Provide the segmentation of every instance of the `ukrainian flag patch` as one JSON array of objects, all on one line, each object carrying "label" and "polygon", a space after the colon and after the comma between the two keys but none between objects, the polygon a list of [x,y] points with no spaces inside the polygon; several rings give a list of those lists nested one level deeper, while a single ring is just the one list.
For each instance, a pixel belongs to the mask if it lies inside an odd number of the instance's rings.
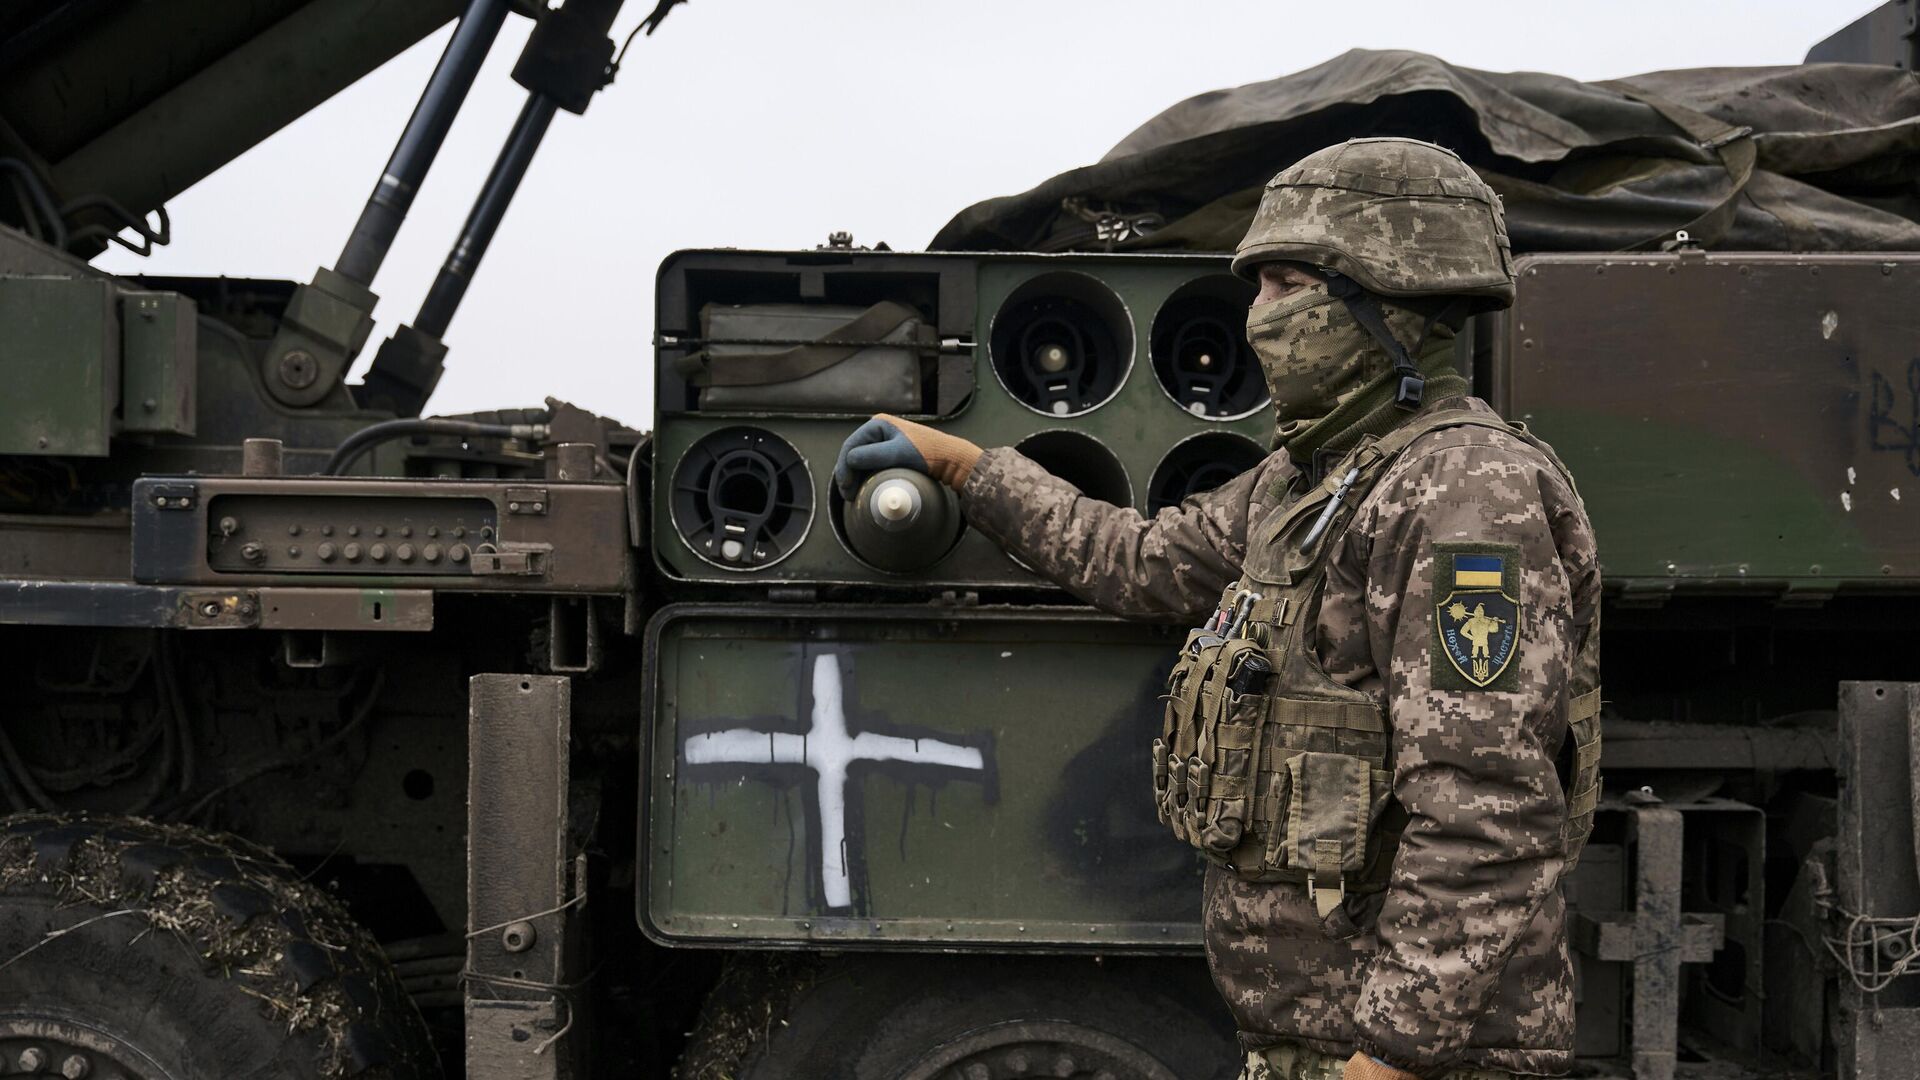
[{"label": "ukrainian flag patch", "polygon": [[1522,611],[1516,546],[1478,543],[1436,543],[1432,584],[1435,598],[1432,679],[1435,689],[1508,689],[1518,674],[1513,662],[1519,650]]}]

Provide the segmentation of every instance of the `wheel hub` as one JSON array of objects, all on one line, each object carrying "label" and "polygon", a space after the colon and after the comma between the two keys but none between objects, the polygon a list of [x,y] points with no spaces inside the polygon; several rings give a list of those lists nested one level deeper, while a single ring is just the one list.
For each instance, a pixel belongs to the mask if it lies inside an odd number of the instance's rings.
[{"label": "wheel hub", "polygon": [[0,1015],[0,1077],[31,1076],[77,1080],[169,1080],[168,1074],[154,1065],[146,1055],[117,1038],[87,1024],[51,1017]]},{"label": "wheel hub", "polygon": [[1059,1021],[1012,1021],[969,1032],[938,1047],[901,1075],[901,1080],[1178,1080],[1175,1074],[1152,1055],[1120,1037],[1095,1029]]}]

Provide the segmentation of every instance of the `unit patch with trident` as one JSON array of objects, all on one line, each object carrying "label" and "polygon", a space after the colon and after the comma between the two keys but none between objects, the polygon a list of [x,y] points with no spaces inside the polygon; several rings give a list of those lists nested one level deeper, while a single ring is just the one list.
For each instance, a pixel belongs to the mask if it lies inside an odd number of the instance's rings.
[{"label": "unit patch with trident", "polygon": [[1436,598],[1432,684],[1438,689],[1506,689],[1519,643],[1521,611],[1517,562],[1518,550],[1516,546],[1474,543],[1436,543],[1432,593]]}]

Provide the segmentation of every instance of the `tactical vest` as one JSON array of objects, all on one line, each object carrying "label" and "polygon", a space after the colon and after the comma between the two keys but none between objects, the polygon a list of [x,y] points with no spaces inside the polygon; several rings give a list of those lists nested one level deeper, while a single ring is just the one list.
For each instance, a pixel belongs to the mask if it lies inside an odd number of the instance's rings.
[{"label": "tactical vest", "polygon": [[[1385,888],[1407,815],[1393,798],[1387,717],[1371,695],[1329,679],[1309,644],[1308,629],[1317,618],[1330,553],[1338,548],[1358,507],[1395,461],[1422,435],[1455,426],[1484,426],[1514,434],[1540,450],[1572,487],[1572,479],[1552,452],[1518,424],[1445,406],[1416,416],[1381,438],[1366,438],[1299,499],[1282,506],[1251,531],[1241,580],[1229,586],[1212,618],[1190,633],[1168,680],[1162,735],[1153,742],[1153,779],[1159,819],[1201,852],[1249,881],[1305,883],[1323,919],[1350,892],[1374,892]],[[1563,789],[1570,793],[1564,834],[1569,867],[1588,837],[1599,792],[1598,611],[1572,669],[1568,715],[1570,731],[1559,765]]]}]

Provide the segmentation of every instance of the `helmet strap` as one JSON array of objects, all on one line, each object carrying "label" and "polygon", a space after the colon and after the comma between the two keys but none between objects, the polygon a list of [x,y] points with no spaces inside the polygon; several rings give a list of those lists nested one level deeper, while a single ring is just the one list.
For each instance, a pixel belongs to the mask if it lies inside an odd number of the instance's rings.
[{"label": "helmet strap", "polygon": [[[1400,380],[1394,398],[1395,406],[1407,411],[1417,410],[1423,401],[1425,382],[1407,348],[1393,336],[1388,326],[1378,297],[1347,276],[1332,271],[1322,270],[1329,294],[1343,302],[1356,321],[1386,351]],[[1435,322],[1453,308],[1453,303],[1428,316],[1416,347],[1422,347]]]}]

